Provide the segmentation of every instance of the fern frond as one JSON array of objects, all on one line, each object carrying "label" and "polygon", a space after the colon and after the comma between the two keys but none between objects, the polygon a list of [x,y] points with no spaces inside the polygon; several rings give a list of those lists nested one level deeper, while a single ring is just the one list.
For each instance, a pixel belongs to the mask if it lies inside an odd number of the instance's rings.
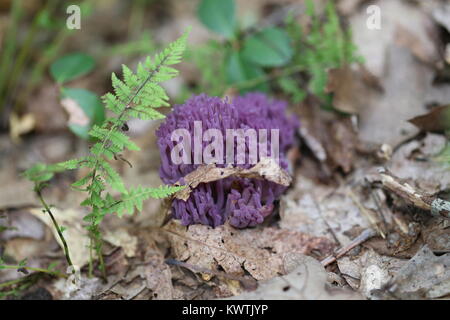
[{"label": "fern frond", "polygon": [[104,174],[103,177],[108,184],[114,189],[118,191],[123,194],[126,194],[127,192],[122,179],[120,175],[117,172],[107,161],[103,159],[99,159],[98,162],[98,168],[102,170],[103,174]]},{"label": "fern frond", "polygon": [[145,188],[141,186],[137,186],[139,187],[129,189],[128,194],[124,195],[121,200],[117,202],[109,208],[107,210],[108,213],[116,212],[119,217],[125,214],[133,214],[135,210],[142,211],[143,207],[143,201],[144,201],[150,198],[164,198],[171,195],[176,192],[184,188],[183,186],[161,186],[157,188]]},{"label": "fern frond", "polygon": [[87,163],[88,162],[88,158],[84,157],[81,158],[68,160],[68,161],[58,163],[57,166],[58,166],[67,170],[72,170],[77,169],[81,167],[83,163]]},{"label": "fern frond", "polygon": [[[147,58],[144,63],[139,63],[135,73],[125,65],[122,66],[123,80],[113,73],[111,77],[113,92],[107,93],[101,98],[105,107],[114,113],[113,117],[106,119],[102,125],[94,125],[89,132],[90,137],[95,141],[90,148],[90,155],[77,159],[70,160],[53,165],[38,164],[23,174],[36,183],[36,188],[41,187],[44,183],[52,178],[55,172],[84,168],[90,168],[89,172],[72,184],[72,188],[88,193],[81,206],[90,207],[91,211],[83,219],[90,223],[87,227],[92,242],[90,249],[96,251],[98,256],[101,270],[105,271],[102,255],[102,239],[99,226],[106,213],[117,212],[120,216],[126,212],[132,214],[135,209],[142,210],[143,201],[151,197],[158,198],[165,197],[177,191],[182,187],[165,186],[158,188],[148,188],[138,187],[127,190],[120,175],[111,165],[108,160],[119,159],[124,160],[121,154],[125,149],[132,150],[139,150],[138,146],[123,132],[127,127],[126,123],[130,118],[151,119],[159,119],[165,117],[154,109],[168,105],[169,96],[159,83],[172,78],[177,75],[178,71],[170,66],[179,62],[186,47],[187,32],[153,58]],[[116,198],[105,192],[107,185],[121,194]],[[92,258],[90,272],[92,275]]]},{"label": "fern frond", "polygon": [[[114,94],[110,93],[106,93],[102,98],[103,103],[105,104],[106,108],[118,115],[119,114],[124,111],[124,110],[126,106],[122,101],[118,100]],[[110,120],[112,119],[107,119]]]}]

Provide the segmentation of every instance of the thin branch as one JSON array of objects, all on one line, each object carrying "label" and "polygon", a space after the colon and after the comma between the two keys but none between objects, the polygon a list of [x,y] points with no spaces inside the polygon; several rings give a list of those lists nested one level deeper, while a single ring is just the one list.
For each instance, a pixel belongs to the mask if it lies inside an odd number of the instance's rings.
[{"label": "thin branch", "polygon": [[347,253],[354,248],[359,245],[371,238],[375,236],[377,233],[375,230],[371,229],[365,229],[359,236],[354,239],[347,245],[338,250],[335,254],[328,257],[322,260],[321,263],[324,267],[336,261]]},{"label": "thin branch", "polygon": [[383,188],[392,192],[418,208],[431,212],[432,215],[448,219],[450,219],[450,202],[437,197],[415,188],[406,182],[400,179],[387,171],[381,171],[377,180],[381,182]]}]

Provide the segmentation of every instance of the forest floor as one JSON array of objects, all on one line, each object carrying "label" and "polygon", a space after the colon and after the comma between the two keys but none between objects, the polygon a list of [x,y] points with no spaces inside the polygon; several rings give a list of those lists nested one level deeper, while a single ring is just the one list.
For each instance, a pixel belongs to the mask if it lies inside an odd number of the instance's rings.
[{"label": "forest floor", "polygon": [[[44,193],[65,233],[74,264],[82,270],[74,283],[67,279],[40,274],[29,281],[22,291],[15,288],[18,298],[90,299],[211,299],[232,297],[242,299],[443,299],[450,297],[450,223],[448,211],[439,207],[439,199],[450,199],[450,162],[442,152],[447,146],[448,114],[450,99],[450,5],[444,1],[415,1],[383,0],[375,1],[382,13],[382,30],[367,29],[367,1],[337,0],[338,12],[351,29],[354,43],[365,60],[365,68],[334,70],[330,75],[330,88],[334,93],[336,109],[352,113],[350,117],[321,110],[313,98],[289,106],[299,117],[298,145],[289,153],[293,168],[293,183],[280,200],[274,213],[259,227],[237,230],[227,224],[216,228],[199,225],[184,227],[175,219],[164,224],[168,202],[153,199],[146,202],[140,214],[120,218],[107,216],[102,226],[105,242],[104,253],[108,277],[106,283],[98,277],[88,278],[86,272],[89,256],[89,239],[83,225],[84,209],[78,205],[84,198],[69,186],[82,172],[58,175]],[[33,119],[22,117],[11,122],[13,129],[0,135],[0,255],[17,262],[27,259],[27,267],[46,268],[55,261],[57,270],[65,268],[64,257],[50,220],[43,212],[31,184],[19,174],[36,162],[54,163],[85,154],[89,144],[67,131],[67,114],[60,104],[57,87],[48,79],[41,83],[24,107],[24,113]],[[133,168],[124,163],[115,164],[127,185],[157,186],[161,184],[158,173],[159,162],[154,131],[160,122],[137,122],[130,125],[130,135],[143,151],[124,155]],[[156,39],[171,41],[189,25],[194,27],[189,42],[194,45],[204,43],[212,35],[195,20],[192,7],[181,1],[174,1],[151,31]],[[103,15],[85,32],[68,45],[73,49],[82,44],[100,50],[95,35],[109,32],[110,36],[121,32],[120,23],[111,26],[108,22],[115,10],[99,1],[104,7]],[[108,91],[109,74],[118,69],[122,61],[116,57],[103,60],[98,71],[78,81],[78,85],[100,92]],[[236,1],[240,12],[258,12],[271,7],[273,2],[290,4],[297,1]],[[179,79],[166,85],[170,94],[175,95],[181,84],[196,81],[189,65],[182,65]],[[0,271],[0,284],[31,275],[12,269]]]}]

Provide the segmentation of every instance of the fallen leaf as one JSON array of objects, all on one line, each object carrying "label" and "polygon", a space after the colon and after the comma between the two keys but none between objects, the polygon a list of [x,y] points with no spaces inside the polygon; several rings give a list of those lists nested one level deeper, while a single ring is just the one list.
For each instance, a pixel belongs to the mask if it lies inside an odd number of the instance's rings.
[{"label": "fallen leaf", "polygon": [[332,169],[341,168],[345,173],[349,173],[353,169],[356,146],[356,134],[352,127],[350,119],[341,119],[340,121],[332,122],[329,128],[329,138],[326,142],[326,148],[332,162],[331,167]]},{"label": "fallen leaf", "polygon": [[29,259],[36,258],[43,255],[48,251],[49,245],[49,241],[38,241],[34,239],[24,238],[16,238],[8,241],[4,246],[4,255],[11,257],[16,261],[21,261],[25,259]]},{"label": "fallen leaf", "polygon": [[136,253],[138,241],[137,237],[130,235],[128,231],[123,228],[118,228],[120,229],[110,230],[106,231],[103,236],[103,239],[115,246],[120,247],[124,250],[125,255],[128,257],[134,257]]},{"label": "fallen leaf", "polygon": [[442,163],[437,161],[433,161],[433,158],[441,152],[447,143],[445,136],[431,133],[427,133],[423,139],[419,140],[414,140],[403,145],[394,152],[391,160],[387,163],[386,168],[389,172],[402,179],[408,179],[414,183],[413,187],[420,189],[429,194],[434,194],[442,190],[450,188],[450,172],[446,166]]},{"label": "fallen leaf", "polygon": [[420,41],[419,36],[415,34],[407,28],[398,24],[395,35],[396,41],[399,45],[409,48],[414,55],[420,60],[425,63],[434,64],[439,60],[439,56],[436,53],[434,46],[425,46],[423,42]]},{"label": "fallen leaf", "polygon": [[450,220],[437,217],[427,221],[426,225],[421,232],[424,241],[431,250],[435,252],[450,252]]},{"label": "fallen leaf", "polygon": [[333,106],[335,109],[348,114],[359,114],[360,110],[362,109],[372,93],[376,90],[380,91],[382,89],[376,77],[370,74],[368,70],[361,66],[356,70],[347,64],[346,66],[340,68],[336,68],[328,70],[328,82],[325,90],[329,93],[333,93]]},{"label": "fallen leaf", "polygon": [[175,198],[187,201],[192,190],[202,183],[207,183],[223,179],[232,176],[250,178],[265,179],[288,187],[292,179],[288,173],[278,165],[274,159],[270,158],[263,158],[256,165],[249,169],[245,169],[240,167],[232,167],[220,168],[212,164],[200,166],[194,171],[186,175],[182,180],[177,183],[180,185],[187,185],[187,187],[174,194]]},{"label": "fallen leaf", "polygon": [[327,274],[325,270],[318,261],[310,257],[296,254],[293,261],[287,262],[291,265],[288,268],[289,274],[274,278],[270,280],[260,283],[259,287],[254,291],[244,293],[240,295],[232,297],[233,300],[326,300],[330,299],[337,300],[360,300],[364,299],[358,293],[343,289],[330,287],[327,283]]},{"label": "fallen leaf", "polygon": [[[433,83],[436,71],[434,65],[427,64],[420,61],[412,51],[418,52],[426,61],[438,61],[441,50],[436,40],[438,36],[435,25],[430,16],[426,11],[419,10],[417,6],[405,1],[381,0],[377,2],[382,14],[381,30],[371,30],[366,27],[367,15],[364,5],[360,7],[359,11],[350,18],[354,43],[358,48],[359,53],[364,57],[367,69],[379,79],[384,91],[369,96],[359,114],[359,139],[367,143],[388,144],[395,148],[403,142],[417,135],[418,130],[411,124],[407,120],[427,112],[426,107],[429,103],[446,104],[450,99],[450,92],[448,84],[436,86]],[[420,49],[414,49],[398,43],[398,29],[403,30],[415,41],[405,39],[404,44],[411,42]]]},{"label": "fallen leaf", "polygon": [[439,256],[435,256],[431,250],[425,245],[419,252],[400,269],[394,278],[385,289],[379,293],[382,297],[400,299],[434,299],[446,296],[450,294],[450,268],[448,268],[450,261],[450,253]]},{"label": "fallen leaf", "polygon": [[3,212],[0,209],[0,214],[4,212],[5,216],[5,220],[0,220],[0,225],[7,229],[0,231],[0,240],[7,241],[16,238],[26,238],[38,240],[44,240],[46,233],[45,227],[43,223],[38,219],[32,215],[25,209],[19,210],[6,210]]},{"label": "fallen leaf", "polygon": [[319,161],[326,165],[328,173],[341,167],[345,173],[349,173],[353,166],[353,162],[356,145],[356,133],[354,129],[350,118],[321,110],[319,103],[314,97],[310,96],[297,108],[297,113],[302,120],[302,124],[299,130],[300,135],[305,143]]},{"label": "fallen leaf", "polygon": [[334,246],[333,242],[321,237],[313,237],[303,233],[269,227],[261,228],[238,230],[228,225],[224,225],[214,228],[201,225],[192,225],[187,228],[182,226],[173,220],[164,229],[167,233],[176,259],[196,266],[214,270],[221,268],[227,273],[240,276],[244,275],[244,270],[257,280],[269,279],[283,272],[282,267],[282,258],[284,254],[296,252],[305,254],[309,254],[313,250],[317,251],[324,256],[331,252]]},{"label": "fallen leaf", "polygon": [[[335,241],[336,237],[342,246],[348,243],[353,239],[346,233],[356,225],[364,228],[370,228],[370,223],[364,215],[362,215],[358,207],[348,195],[348,191],[345,185],[338,187],[323,184],[303,176],[299,176],[294,186],[286,194],[282,196],[280,203],[280,227],[284,229],[293,230],[318,237],[325,237],[331,241]],[[364,206],[373,208],[369,204],[364,202]]]},{"label": "fallen leaf", "polygon": [[413,118],[407,121],[413,124],[422,131],[431,132],[442,132],[450,129],[450,105],[446,105],[444,106],[434,107],[430,112],[424,115],[418,116]]},{"label": "fallen leaf", "polygon": [[381,255],[369,248],[357,256],[346,256],[337,260],[338,267],[342,275],[353,289],[358,290],[367,298],[374,298],[374,292],[376,292],[385,286],[398,272],[405,262],[405,260]]}]

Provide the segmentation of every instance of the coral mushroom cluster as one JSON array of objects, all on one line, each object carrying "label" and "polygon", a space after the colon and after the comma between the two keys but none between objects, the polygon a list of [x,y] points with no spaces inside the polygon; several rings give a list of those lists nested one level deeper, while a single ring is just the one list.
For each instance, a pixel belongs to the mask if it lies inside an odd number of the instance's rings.
[{"label": "coral mushroom cluster", "polygon": [[[284,169],[288,168],[286,153],[293,144],[298,121],[295,117],[287,117],[285,110],[287,106],[285,102],[271,99],[261,93],[250,93],[244,96],[236,97],[231,101],[205,95],[193,96],[182,105],[175,106],[173,112],[167,116],[166,120],[156,132],[161,156],[160,176],[165,183],[172,184],[178,181],[183,181],[183,177],[195,170],[201,164],[184,163],[176,164],[171,158],[171,153],[178,141],[172,141],[172,133],[177,129],[186,129],[194,140],[194,121],[201,121],[202,130],[215,129],[221,130],[224,140],[228,129],[255,129],[259,139],[260,129],[265,129],[269,132],[273,129],[278,129],[279,135],[279,165]],[[243,228],[260,224],[273,210],[274,202],[284,191],[286,187],[267,180],[233,177],[229,177],[213,182],[200,184],[191,194],[187,202],[176,198],[172,204],[172,213],[174,218],[180,219],[183,225],[200,224],[209,225],[214,227],[223,224],[228,220],[231,225],[237,228]],[[267,137],[267,155],[271,156],[271,139]],[[252,163],[235,164],[234,165],[247,168],[251,167]],[[222,162],[216,166],[227,166],[224,152]],[[250,149],[248,138],[245,142],[245,153]],[[208,145],[209,141],[203,141],[203,148]],[[194,157],[194,150],[191,150],[190,158]]]}]

